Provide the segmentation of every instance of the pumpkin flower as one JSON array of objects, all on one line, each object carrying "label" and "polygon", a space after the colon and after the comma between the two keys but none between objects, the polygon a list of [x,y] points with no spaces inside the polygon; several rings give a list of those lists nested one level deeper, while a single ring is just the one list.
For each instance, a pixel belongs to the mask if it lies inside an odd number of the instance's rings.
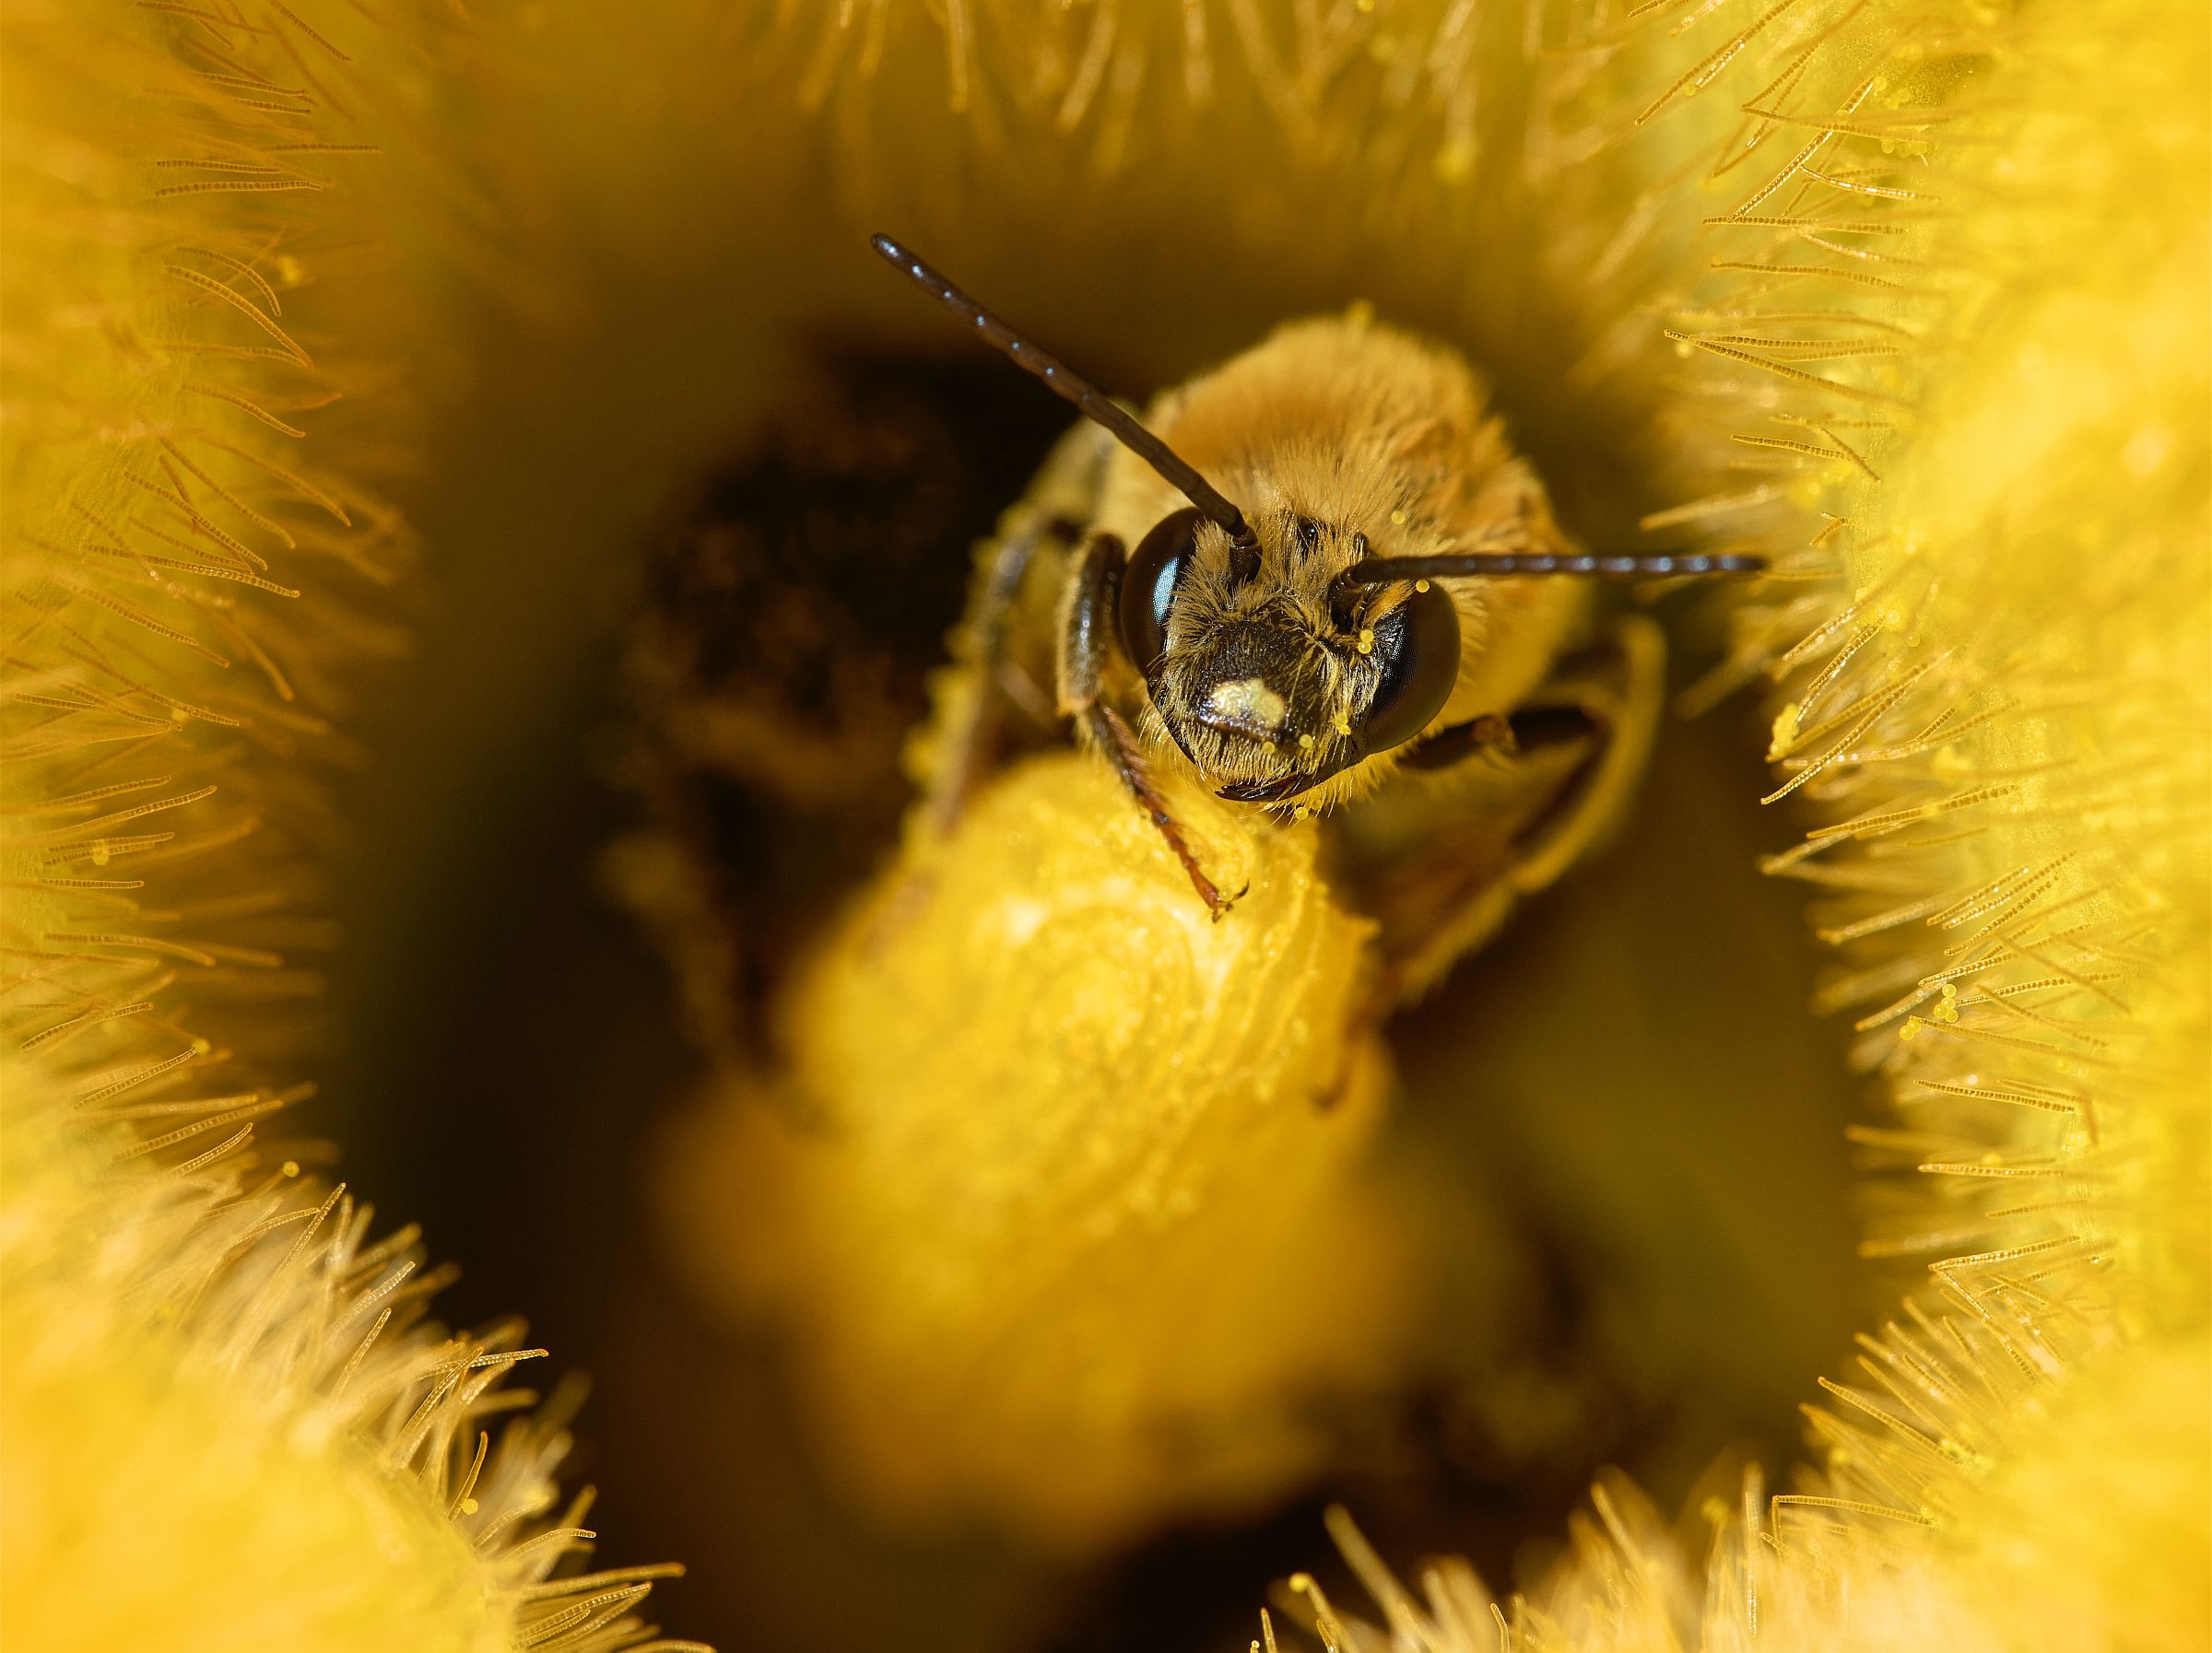
[{"label": "pumpkin flower", "polygon": [[[870,5],[452,9],[214,0],[8,14],[0,1623],[39,1643],[625,1647],[653,1569],[578,1570],[579,1502],[554,1491],[560,1408],[488,1429],[520,1331],[431,1329],[414,1237],[264,1150],[295,1065],[330,839],[322,774],[357,666],[394,650],[382,592],[415,549],[397,497],[529,525],[526,572],[496,532],[438,548],[503,599],[525,577],[548,604],[637,540],[648,517],[559,508],[682,489],[707,455],[779,418],[802,341],[939,348],[941,320],[865,252],[882,229],[1118,390],[1170,385],[1278,321],[1357,300],[1453,341],[1488,379],[1570,532],[1593,546],[1752,551],[1770,572],[1728,593],[1667,599],[1726,633],[1683,709],[1755,703],[1787,845],[1741,870],[1806,901],[1818,1002],[1706,1037],[1697,979],[1603,1096],[1551,1074],[1609,1036],[1578,981],[1525,1014],[1575,1237],[1618,1261],[1692,1268],[1656,1155],[1606,1156],[1679,1093],[1758,1084],[1813,1015],[1850,1028],[1849,1063],[1878,1109],[1835,1153],[1868,1177],[1853,1285],[1886,1304],[1845,1368],[1749,1351],[1806,1401],[1806,1453],[1665,1516],[1608,1475],[1540,1578],[1390,1557],[1330,1518],[1372,1607],[1293,1577],[1277,1607],[1332,1649],[2201,1647],[2212,1613],[2212,1190],[2207,1188],[2207,41],[2157,0],[870,0]],[[1512,1070],[1466,1058],[1444,1079],[1346,1037],[1363,924],[1334,899],[1308,830],[1273,831],[1191,808],[1209,858],[1250,875],[1231,920],[1208,924],[1177,868],[1089,764],[1034,758],[982,792],[957,835],[912,837],[808,954],[784,959],[773,1061],[724,1066],[669,1136],[652,1190],[678,1265],[712,1308],[783,1326],[791,1378],[838,1482],[877,1512],[1091,1552],[1272,1506],[1340,1460],[1331,1430],[1512,1342],[1539,1261],[1459,1176],[1395,1133]],[[1700,1348],[1834,1295],[1785,1170],[1724,1131],[1665,1141],[1787,1311],[1740,1313],[1718,1290],[1665,1336],[1613,1340],[1607,1390],[1682,1395]],[[626,850],[625,881],[672,937],[702,1020],[736,977],[693,844]],[[578,667],[556,650],[474,653],[449,737],[485,752]],[[1518,1374],[1533,1450],[1604,1451],[1547,1375]],[[691,1557],[744,1593],[759,1559],[711,1511]],[[655,733],[701,774],[759,709]],[[392,382],[450,374],[439,441]],[[1810,1131],[1818,1108],[1778,1077],[1759,1106]],[[1690,922],[1734,945],[1734,895]]]},{"label": "pumpkin flower", "polygon": [[378,1235],[366,1204],[254,1145],[261,1122],[308,1089],[285,1075],[315,931],[311,856],[347,665],[392,640],[363,599],[406,566],[408,533],[370,479],[406,432],[387,410],[353,423],[332,405],[390,377],[375,193],[357,183],[401,135],[402,46],[337,9],[268,4],[9,8],[6,24],[6,708],[0,740],[0,1004],[10,1049],[0,1080],[0,1624],[12,1643],[62,1647],[629,1648],[653,1640],[635,1610],[663,1566],[584,1573],[586,1494],[562,1500],[553,1477],[569,1440],[559,1415],[506,1380],[523,1360],[519,1322],[449,1338],[421,1318],[439,1284],[411,1228]]}]

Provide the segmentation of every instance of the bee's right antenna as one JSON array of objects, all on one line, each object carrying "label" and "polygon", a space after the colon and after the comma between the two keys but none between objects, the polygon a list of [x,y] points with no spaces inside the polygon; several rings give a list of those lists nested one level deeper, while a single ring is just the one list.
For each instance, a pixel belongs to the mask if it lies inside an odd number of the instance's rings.
[{"label": "bee's right antenna", "polygon": [[1396,557],[1369,557],[1351,565],[1336,577],[1335,586],[1346,589],[1432,579],[1567,575],[1625,577],[1654,577],[1710,574],[1761,574],[1769,568],[1766,558],[1752,555],[1690,553],[1628,555],[1594,555],[1580,553],[1448,553],[1436,555]]},{"label": "bee's right antenna", "polygon": [[883,234],[870,238],[878,253],[971,323],[976,332],[1107,430],[1193,502],[1204,515],[1228,532],[1238,551],[1257,555],[1257,539],[1241,510],[1199,473],[1136,419],[1076,373],[1016,332],[928,264]]},{"label": "bee's right antenna", "polygon": [[1523,575],[1593,575],[1628,577],[1719,573],[1755,574],[1767,571],[1767,559],[1751,555],[1686,553],[1619,555],[1595,555],[1577,553],[1444,554],[1431,556],[1368,558],[1351,566],[1341,578],[1348,584],[1380,584],[1427,578],[1490,577]]}]

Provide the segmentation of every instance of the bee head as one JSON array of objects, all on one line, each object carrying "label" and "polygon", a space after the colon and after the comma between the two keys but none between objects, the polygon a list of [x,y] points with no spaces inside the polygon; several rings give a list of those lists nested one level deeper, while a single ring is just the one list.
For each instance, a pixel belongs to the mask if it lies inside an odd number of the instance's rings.
[{"label": "bee head", "polygon": [[1215,791],[1231,801],[1282,804],[1418,734],[1441,711],[1457,679],[1461,651],[1456,610],[1444,592],[1425,580],[1353,590],[1336,585],[1334,575],[1368,554],[1363,536],[1287,511],[1261,520],[1243,542],[1188,507],[1164,517],[1139,543],[1124,573],[1117,615],[1123,650],[1142,673],[1159,724]]}]

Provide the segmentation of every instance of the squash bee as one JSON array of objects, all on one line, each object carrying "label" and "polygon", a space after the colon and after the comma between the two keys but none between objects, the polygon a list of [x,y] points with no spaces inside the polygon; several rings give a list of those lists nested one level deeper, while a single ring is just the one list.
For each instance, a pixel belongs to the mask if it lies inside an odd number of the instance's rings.
[{"label": "squash bee", "polygon": [[1142,423],[895,241],[878,234],[872,244],[887,261],[1084,414],[1002,526],[959,634],[982,688],[949,727],[924,808],[946,830],[986,768],[1007,704],[1068,721],[1150,819],[1217,920],[1235,903],[1211,878],[1155,781],[1176,771],[1224,801],[1293,820],[1322,815],[1337,884],[1381,924],[1383,1006],[1418,994],[1498,924],[1512,899],[1557,877],[1607,826],[1643,764],[1661,693],[1664,650],[1648,620],[1602,618],[1588,578],[1759,573],[1759,558],[1706,554],[1590,555],[1569,543],[1532,468],[1512,451],[1478,377],[1456,353],[1359,314],[1291,322],[1236,358],[1159,396]]}]

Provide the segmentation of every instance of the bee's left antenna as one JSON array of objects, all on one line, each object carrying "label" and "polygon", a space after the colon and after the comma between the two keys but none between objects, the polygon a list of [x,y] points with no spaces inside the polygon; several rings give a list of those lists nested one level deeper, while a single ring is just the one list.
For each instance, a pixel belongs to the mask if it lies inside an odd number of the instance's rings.
[{"label": "bee's left antenna", "polygon": [[878,253],[970,322],[974,331],[1106,429],[1193,502],[1204,515],[1228,532],[1239,551],[1257,552],[1257,540],[1240,509],[1136,419],[1089,383],[1014,330],[928,264],[888,237],[877,233],[870,239]]}]

